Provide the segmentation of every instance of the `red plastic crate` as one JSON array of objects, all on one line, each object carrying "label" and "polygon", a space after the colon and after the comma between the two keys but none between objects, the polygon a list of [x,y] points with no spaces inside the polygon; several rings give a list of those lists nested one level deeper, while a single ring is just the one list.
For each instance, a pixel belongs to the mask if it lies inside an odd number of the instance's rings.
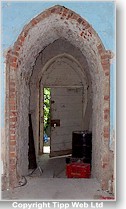
[{"label": "red plastic crate", "polygon": [[77,163],[71,163],[66,165],[66,176],[69,178],[90,178],[90,164],[85,163],[81,163],[75,162]]}]

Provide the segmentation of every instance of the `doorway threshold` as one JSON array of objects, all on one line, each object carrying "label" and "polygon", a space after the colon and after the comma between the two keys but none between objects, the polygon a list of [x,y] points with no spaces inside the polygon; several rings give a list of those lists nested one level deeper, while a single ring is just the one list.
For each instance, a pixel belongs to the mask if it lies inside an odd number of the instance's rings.
[{"label": "doorway threshold", "polygon": [[50,152],[50,146],[43,146],[43,153],[45,154],[49,154]]},{"label": "doorway threshold", "polygon": [[49,159],[55,159],[60,158],[71,157],[73,155],[69,154],[65,154],[67,155],[57,156],[52,157]]}]

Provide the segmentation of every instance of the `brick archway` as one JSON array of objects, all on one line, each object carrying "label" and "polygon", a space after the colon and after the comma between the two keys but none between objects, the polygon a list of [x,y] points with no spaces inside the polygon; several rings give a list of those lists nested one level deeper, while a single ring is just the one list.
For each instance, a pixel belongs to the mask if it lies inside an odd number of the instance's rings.
[{"label": "brick archway", "polygon": [[[17,183],[21,175],[25,175],[27,171],[25,167],[21,169],[19,165],[23,159],[27,157],[27,152],[24,153],[19,151],[24,148],[20,146],[21,140],[25,140],[23,146],[28,146],[27,136],[28,130],[29,89],[28,87],[30,78],[37,59],[41,52],[49,45],[61,38],[65,39],[70,43],[81,51],[87,62],[87,68],[85,65],[85,72],[90,75],[93,91],[98,93],[98,95],[93,94],[95,120],[94,131],[95,139],[99,145],[101,152],[98,153],[98,157],[99,161],[95,162],[100,171],[96,172],[96,176],[101,181],[103,189],[107,189],[107,185],[111,175],[109,161],[109,137],[110,115],[110,91],[109,93],[110,85],[110,60],[112,56],[110,51],[105,49],[98,35],[87,21],[74,12],[62,6],[55,6],[50,8],[31,20],[29,24],[25,26],[14,45],[13,48],[8,51],[6,58],[6,135],[6,145],[9,146],[9,153],[7,150],[5,170],[7,178],[8,186],[14,187]],[[94,147],[94,152],[96,151]]]}]

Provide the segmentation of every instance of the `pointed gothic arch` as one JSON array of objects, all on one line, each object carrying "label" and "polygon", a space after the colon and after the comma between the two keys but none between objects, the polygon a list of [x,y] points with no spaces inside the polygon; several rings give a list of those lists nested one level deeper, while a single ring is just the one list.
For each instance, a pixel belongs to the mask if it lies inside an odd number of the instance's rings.
[{"label": "pointed gothic arch", "polygon": [[[59,40],[64,40],[64,44],[66,48],[61,47],[61,49],[57,48],[58,53],[66,52],[72,55],[73,51],[71,47],[77,51],[76,58],[83,68],[87,76],[90,80],[93,94],[92,98],[93,102],[93,137],[94,169],[93,175],[100,181],[103,189],[107,189],[108,182],[112,174],[109,162],[109,138],[110,116],[110,60],[112,57],[110,50],[106,50],[101,40],[98,35],[89,23],[79,15],[69,9],[62,6],[57,5],[46,10],[30,21],[23,29],[17,40],[14,44],[13,48],[8,51],[6,58],[6,137],[6,145],[10,148],[6,152],[6,163],[5,167],[8,185],[8,186],[14,187],[17,183],[21,175],[27,174],[28,131],[28,125],[29,97],[29,83],[38,59],[41,56],[43,60],[43,65],[56,54],[56,50],[46,57],[43,53],[48,51],[48,47],[53,46]],[[67,45],[71,45],[70,52]],[[26,162],[24,165],[24,159]]]}]

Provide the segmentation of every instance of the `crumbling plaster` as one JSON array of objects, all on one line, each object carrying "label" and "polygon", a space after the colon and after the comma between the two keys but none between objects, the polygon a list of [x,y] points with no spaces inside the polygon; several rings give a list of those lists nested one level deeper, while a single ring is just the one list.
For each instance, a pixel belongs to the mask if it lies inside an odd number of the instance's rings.
[{"label": "crumbling plaster", "polygon": [[[85,32],[88,35],[85,35],[87,39],[83,43],[81,36],[78,36],[79,31],[83,28],[79,28],[79,24],[74,21],[70,23],[66,24],[65,20],[61,20],[57,15],[52,15],[52,16],[41,22],[31,29],[30,33],[26,39],[26,44],[23,45],[20,60],[23,60],[20,67],[22,70],[22,76],[29,81],[29,79],[33,72],[33,67],[36,75],[40,78],[37,74],[36,68],[35,67],[37,59],[38,54],[42,56],[41,61],[41,66],[45,62],[50,59],[52,55],[58,54],[66,52],[73,55],[80,62],[83,67],[91,84],[92,82],[92,91],[96,92],[93,93],[95,100],[93,108],[94,109],[96,108],[95,104],[100,105],[102,103],[97,101],[102,98],[102,89],[98,87],[102,85],[102,80],[103,74],[100,68],[101,68],[100,57],[97,55],[96,57],[97,44],[95,36],[91,37],[90,38],[90,34]],[[102,112],[99,117],[97,112],[97,116],[92,118],[98,118],[98,120],[95,120],[94,123],[96,126],[92,131],[94,136],[98,133],[97,139],[100,135],[97,130],[98,129],[102,131],[102,127],[99,127],[103,125],[100,120],[97,125],[97,121],[102,118],[101,116]],[[92,152],[96,153],[97,158],[99,152],[99,165],[101,157],[100,153],[97,149]],[[64,39],[62,44],[59,40],[59,46],[57,41],[55,41],[59,39]],[[47,46],[51,46],[50,47],[47,53]],[[98,106],[97,109],[102,110]],[[97,111],[92,111],[96,114]],[[35,63],[32,62],[36,59]],[[68,45],[65,49],[65,47],[68,43]],[[77,55],[76,48],[78,52],[79,51]],[[36,107],[38,108],[39,103]],[[54,45],[52,48],[52,43]],[[79,56],[81,53],[81,57]],[[65,43],[66,40],[66,45]],[[56,43],[57,42],[57,47]],[[41,53],[42,50],[42,55]],[[39,99],[39,94],[38,97]]]}]

